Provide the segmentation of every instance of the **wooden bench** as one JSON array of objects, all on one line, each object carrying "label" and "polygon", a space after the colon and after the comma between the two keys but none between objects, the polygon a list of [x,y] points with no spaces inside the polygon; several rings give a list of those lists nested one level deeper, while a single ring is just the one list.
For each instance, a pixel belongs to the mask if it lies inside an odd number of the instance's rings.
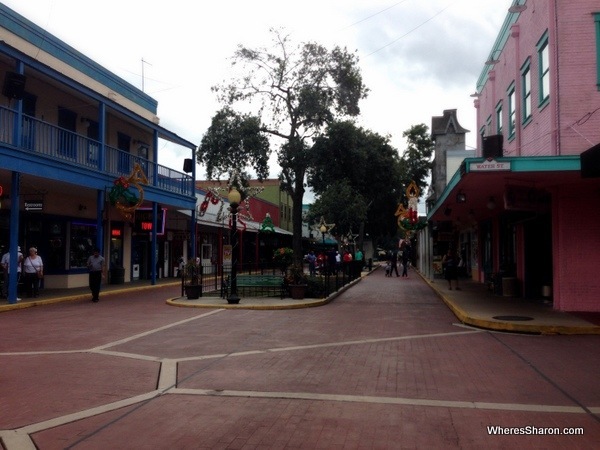
[{"label": "wooden bench", "polygon": [[[254,296],[273,296],[273,294],[277,294],[281,298],[285,298],[285,291],[284,278],[281,276],[269,274],[253,274],[251,275],[237,275],[236,282],[238,294],[244,294]],[[222,293],[224,297],[228,297],[231,284],[230,277],[227,278],[222,289]]]}]

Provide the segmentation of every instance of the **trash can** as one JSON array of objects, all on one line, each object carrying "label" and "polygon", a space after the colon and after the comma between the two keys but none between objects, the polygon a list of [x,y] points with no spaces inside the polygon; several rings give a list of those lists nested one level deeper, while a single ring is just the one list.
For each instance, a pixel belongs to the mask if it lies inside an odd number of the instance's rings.
[{"label": "trash can", "polygon": [[123,267],[118,267],[110,269],[110,284],[123,284],[124,282],[125,272],[125,268]]}]

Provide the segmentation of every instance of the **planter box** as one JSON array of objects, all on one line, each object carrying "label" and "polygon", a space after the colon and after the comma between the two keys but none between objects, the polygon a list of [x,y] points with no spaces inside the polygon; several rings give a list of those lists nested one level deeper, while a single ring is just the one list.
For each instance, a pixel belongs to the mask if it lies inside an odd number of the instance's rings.
[{"label": "planter box", "polygon": [[201,297],[202,291],[202,286],[200,285],[187,285],[184,287],[186,295],[188,299],[197,299]]}]

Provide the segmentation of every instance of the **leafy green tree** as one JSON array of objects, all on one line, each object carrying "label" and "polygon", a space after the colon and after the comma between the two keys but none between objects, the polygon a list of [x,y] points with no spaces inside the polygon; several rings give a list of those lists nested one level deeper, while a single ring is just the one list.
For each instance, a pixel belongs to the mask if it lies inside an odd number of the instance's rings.
[{"label": "leafy green tree", "polygon": [[405,177],[402,181],[405,186],[408,186],[413,179],[421,192],[425,192],[427,185],[427,179],[432,165],[431,158],[433,154],[434,146],[433,140],[428,132],[429,128],[424,124],[417,124],[403,132],[403,137],[406,138],[408,145],[402,157],[402,160],[404,165]]},{"label": "leafy green tree", "polygon": [[[329,221],[336,223],[336,231],[342,235],[351,230],[355,232],[362,230],[362,225],[366,223],[366,230],[376,241],[378,236],[396,233],[396,220],[394,216],[399,196],[403,189],[401,181],[403,177],[402,166],[397,149],[391,146],[388,138],[362,128],[350,121],[339,121],[331,124],[325,133],[315,141],[313,156],[314,160],[309,173],[309,183],[317,197],[308,215],[313,219],[322,215]],[[360,245],[363,236],[358,236]]]},{"label": "leafy green tree", "polygon": [[257,117],[239,114],[228,107],[224,107],[213,117],[211,125],[203,137],[196,157],[200,163],[206,163],[207,179],[218,178],[223,174],[230,172],[234,169],[238,169],[243,180],[250,177],[244,168],[249,167],[254,169],[259,180],[266,178],[269,172],[268,162],[270,150],[269,140],[261,131],[260,121]]},{"label": "leafy green tree", "polygon": [[[276,150],[281,171],[279,176],[284,190],[290,195],[293,201],[293,248],[297,259],[302,257],[302,206],[307,170],[312,159],[311,155],[313,140],[336,117],[355,116],[360,113],[358,102],[368,94],[358,67],[358,56],[336,46],[332,51],[316,43],[306,43],[293,47],[288,36],[277,30],[271,30],[274,42],[273,47],[253,49],[240,45],[233,57],[233,63],[239,70],[239,74],[229,82],[213,88],[222,104],[231,107],[238,105],[245,109],[256,108],[256,116],[260,121],[260,132],[280,141]],[[224,154],[229,148],[218,140],[208,144],[199,151],[198,158],[200,162],[214,161],[214,167],[236,169],[236,161],[228,160]]]}]

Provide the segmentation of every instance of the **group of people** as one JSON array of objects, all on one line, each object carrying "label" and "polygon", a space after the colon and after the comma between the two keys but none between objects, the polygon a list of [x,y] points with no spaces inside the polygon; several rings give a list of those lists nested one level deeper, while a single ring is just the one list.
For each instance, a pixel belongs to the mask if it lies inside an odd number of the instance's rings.
[{"label": "group of people", "polygon": [[[44,275],[44,266],[42,257],[38,255],[37,247],[29,247],[28,256],[24,257],[20,246],[18,246],[17,253],[18,257],[17,266],[17,283],[23,282],[25,291],[28,298],[38,298],[40,285]],[[89,272],[89,286],[92,293],[92,301],[98,302],[101,283],[102,279],[105,275],[105,260],[100,254],[100,250],[95,248],[92,255],[87,259],[87,265]],[[4,278],[1,293],[2,298],[8,298],[11,265],[10,262],[10,250],[2,255],[0,264],[3,270]],[[22,300],[17,297],[17,301]]]},{"label": "group of people", "polygon": [[[411,249],[409,241],[402,241],[399,247],[399,249],[395,249],[388,253],[388,257],[386,262],[386,266],[385,275],[388,277],[392,277],[394,272],[396,275],[396,277],[408,278],[408,268],[410,264],[410,253]],[[398,263],[400,262],[402,266],[402,274],[400,275],[398,269]]]},{"label": "group of people", "polygon": [[[38,297],[40,283],[44,276],[43,267],[43,260],[37,253],[37,248],[33,247],[29,248],[28,256],[24,258],[20,245],[17,250],[18,261],[17,262],[17,283],[22,281],[28,297]],[[4,281],[2,287],[2,297],[7,299],[10,279],[10,252],[8,251],[2,255],[1,264],[3,269],[4,277]],[[17,297],[17,302],[21,299]]]},{"label": "group of people", "polygon": [[308,264],[310,276],[315,276],[317,273],[322,274],[334,274],[341,270],[343,263],[348,263],[355,260],[364,262],[364,256],[361,250],[357,249],[354,255],[348,250],[343,250],[341,254],[338,250],[332,248],[325,252],[321,252],[317,255],[312,249],[305,257],[305,260]]}]

